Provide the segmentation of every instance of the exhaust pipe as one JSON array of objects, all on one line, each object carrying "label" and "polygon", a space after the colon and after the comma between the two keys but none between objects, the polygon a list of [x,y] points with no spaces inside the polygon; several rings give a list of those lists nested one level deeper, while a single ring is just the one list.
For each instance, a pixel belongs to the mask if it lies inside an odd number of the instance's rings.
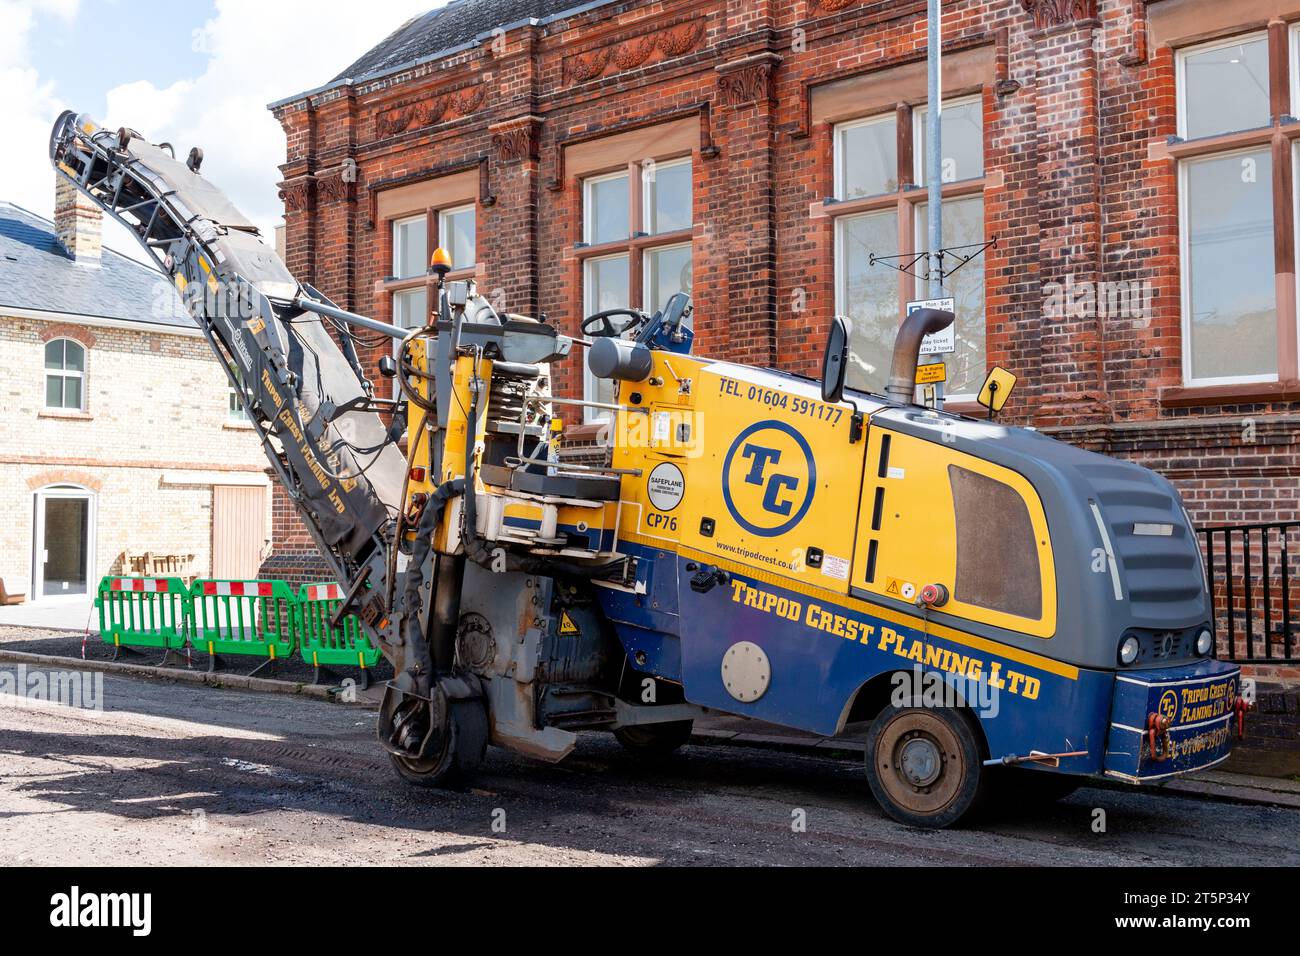
[{"label": "exhaust pipe", "polygon": [[951,325],[955,318],[954,312],[932,309],[920,309],[906,317],[899,330],[893,352],[890,376],[886,388],[886,395],[903,404],[914,404],[915,390],[915,379],[920,345],[925,336],[941,331]]}]

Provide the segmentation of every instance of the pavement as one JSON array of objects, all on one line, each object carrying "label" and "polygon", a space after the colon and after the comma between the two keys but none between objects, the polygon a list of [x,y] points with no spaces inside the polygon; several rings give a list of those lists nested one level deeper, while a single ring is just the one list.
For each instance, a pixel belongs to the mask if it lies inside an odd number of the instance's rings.
[{"label": "pavement", "polygon": [[858,761],[770,748],[689,744],[672,758],[652,762],[625,752],[608,733],[582,734],[577,750],[560,765],[546,765],[494,748],[465,790],[448,791],[415,789],[397,780],[374,739],[374,711],[300,696],[282,696],[107,674],[82,685],[88,709],[13,695],[15,664],[0,665],[0,864],[188,864],[649,865],[1184,865],[1214,862],[1300,866],[1300,811],[1186,795],[1173,800],[1138,791],[1085,788],[1058,804],[1001,807],[967,827],[935,832],[904,828],[886,817],[870,798]]},{"label": "pavement", "polygon": [[0,627],[20,627],[75,631],[82,634],[89,625],[92,633],[98,633],[98,618],[93,613],[93,595],[74,598],[61,598],[36,602],[29,601],[21,605],[0,606]]}]

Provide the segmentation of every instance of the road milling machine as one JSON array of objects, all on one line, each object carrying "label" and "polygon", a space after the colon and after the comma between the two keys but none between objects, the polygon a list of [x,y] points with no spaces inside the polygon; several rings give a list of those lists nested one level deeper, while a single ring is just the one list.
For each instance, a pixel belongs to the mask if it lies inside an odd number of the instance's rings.
[{"label": "road milling machine", "polygon": [[[489,743],[548,761],[562,761],[585,731],[610,731],[631,751],[659,757],[687,742],[697,718],[725,713],[866,743],[865,772],[877,801],[897,820],[935,828],[960,820],[988,794],[1058,796],[1096,776],[1144,784],[1216,764],[1227,757],[1246,709],[1238,667],[1216,660],[1205,574],[1194,530],[1175,489],[1157,474],[1021,429],[916,405],[915,379],[921,338],[952,323],[953,314],[924,309],[901,322],[885,395],[845,389],[850,325],[839,318],[830,327],[822,380],[695,356],[690,297],[678,293],[655,315],[627,308],[586,317],[576,337],[534,318],[500,312],[468,283],[447,281],[445,255],[433,255],[439,293],[428,325],[409,331],[346,311],[294,276],[225,195],[203,177],[201,149],[178,161],[171,147],[67,111],[51,131],[52,165],[134,233],[180,294],[235,387],[273,468],[346,595],[337,617],[354,614],[394,668],[378,718],[378,738],[401,778],[421,786],[449,786],[475,770]],[[571,356],[614,384],[609,467],[560,462],[557,405],[578,403],[551,394],[551,365]],[[368,381],[357,346],[395,341],[379,370],[396,384]]]}]

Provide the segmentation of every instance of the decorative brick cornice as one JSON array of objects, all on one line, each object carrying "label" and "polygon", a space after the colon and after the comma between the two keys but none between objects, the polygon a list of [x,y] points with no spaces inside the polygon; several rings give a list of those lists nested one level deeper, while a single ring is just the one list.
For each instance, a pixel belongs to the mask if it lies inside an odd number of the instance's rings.
[{"label": "decorative brick cornice", "polygon": [[683,56],[698,49],[706,37],[705,21],[701,18],[565,57],[562,66],[562,82],[565,86],[582,84],[606,75],[635,69]]},{"label": "decorative brick cornice", "polygon": [[1097,17],[1097,0],[1021,0],[1021,5],[1033,18],[1036,29],[1044,29],[1060,26],[1079,21],[1093,19]]},{"label": "decorative brick cornice", "polygon": [[717,67],[719,96],[722,103],[728,106],[739,106],[771,98],[771,78],[776,66],[781,62],[781,57],[773,53],[762,53]]},{"label": "decorative brick cornice", "polygon": [[845,9],[860,0],[809,0],[809,10],[824,10],[830,12],[836,12]]},{"label": "decorative brick cornice", "polygon": [[537,159],[539,133],[541,120],[535,116],[529,116],[521,119],[515,119],[491,128],[491,144],[496,163],[507,164]]},{"label": "decorative brick cornice", "polygon": [[480,82],[433,96],[426,95],[414,101],[385,110],[377,115],[375,121],[375,139],[382,139],[408,132],[433,126],[471,115],[481,108],[487,97],[487,89],[485,83]]},{"label": "decorative brick cornice", "polygon": [[339,167],[318,175],[315,180],[316,195],[320,204],[327,204],[351,200],[352,184],[344,174],[344,169]]},{"label": "decorative brick cornice", "polygon": [[297,179],[280,183],[279,197],[285,205],[286,212],[301,212],[307,210],[310,203],[313,185],[313,180],[308,177]]}]

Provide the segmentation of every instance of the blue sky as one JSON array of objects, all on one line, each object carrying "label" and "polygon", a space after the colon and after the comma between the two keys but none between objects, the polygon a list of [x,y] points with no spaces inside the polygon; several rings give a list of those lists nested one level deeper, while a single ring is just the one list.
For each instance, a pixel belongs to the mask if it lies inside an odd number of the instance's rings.
[{"label": "blue sky", "polygon": [[[277,186],[286,143],[278,123],[265,107],[268,103],[322,85],[408,19],[444,4],[445,0],[47,0],[0,0],[0,128],[6,131],[5,175],[0,178],[0,197],[48,217],[52,213],[53,175],[47,156],[49,129],[63,108],[89,113],[107,127],[130,126],[153,142],[171,141],[182,156],[195,144],[205,152],[204,175],[220,186],[261,229],[269,241],[282,212]],[[120,251],[139,256],[135,241],[123,228],[106,222],[106,243]]]},{"label": "blue sky", "polygon": [[[107,89],[146,78],[161,88],[203,72],[207,57],[196,47],[195,36],[216,13],[216,3],[197,0],[82,0],[77,15],[69,20],[52,12],[39,13],[29,46],[33,63],[57,76],[59,93],[78,110],[104,116]],[[94,68],[82,70],[57,68],[77,56],[86,57]]]}]

